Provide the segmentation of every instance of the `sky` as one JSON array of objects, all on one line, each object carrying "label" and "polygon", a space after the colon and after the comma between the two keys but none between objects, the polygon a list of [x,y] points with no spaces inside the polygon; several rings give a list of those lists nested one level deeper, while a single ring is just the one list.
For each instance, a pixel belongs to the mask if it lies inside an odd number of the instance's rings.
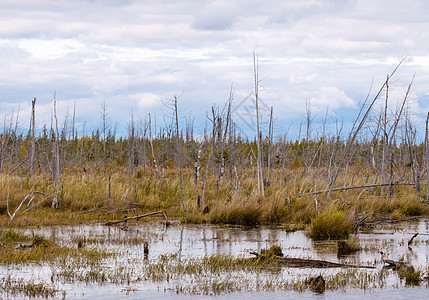
[{"label": "sky", "polygon": [[28,129],[32,99],[36,97],[36,128],[51,124],[54,94],[57,101],[58,117],[60,124],[76,110],[76,129],[81,135],[102,127],[101,109],[105,102],[109,121],[119,132],[126,133],[131,117],[135,120],[146,119],[149,112],[159,128],[170,122],[171,111],[163,104],[177,96],[181,125],[194,120],[196,134],[203,132],[213,105],[222,109],[234,87],[233,101],[234,119],[245,134],[254,135],[254,105],[252,92],[254,88],[253,53],[257,56],[259,69],[262,130],[266,135],[268,128],[269,107],[273,107],[275,133],[295,136],[309,106],[314,124],[312,135],[320,134],[320,121],[326,117],[329,124],[351,124],[367,95],[373,96],[402,58],[406,58],[391,81],[389,95],[389,111],[395,112],[414,76],[409,101],[409,110],[417,127],[423,125],[429,106],[429,2],[425,0],[358,0],[354,1],[320,0],[257,1],[253,0],[223,1],[171,0],[147,1],[125,0],[84,1],[0,0],[0,113],[2,123],[6,123],[19,112],[19,128]]}]

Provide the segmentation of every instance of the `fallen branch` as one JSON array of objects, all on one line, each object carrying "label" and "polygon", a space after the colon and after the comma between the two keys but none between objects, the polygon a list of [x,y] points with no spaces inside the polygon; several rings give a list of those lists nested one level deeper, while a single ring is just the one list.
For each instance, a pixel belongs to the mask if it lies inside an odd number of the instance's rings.
[{"label": "fallen branch", "polygon": [[138,220],[144,217],[150,216],[158,214],[163,214],[164,217],[167,224],[168,224],[168,219],[166,213],[162,211],[157,211],[159,212],[154,212],[138,216],[132,217],[127,217],[122,220],[109,222],[104,225],[108,225],[108,226],[121,223],[126,222],[129,220],[134,220],[132,219]]},{"label": "fallen branch", "polygon": [[[341,191],[353,189],[361,189],[378,187],[387,186],[395,186],[393,185],[402,186],[414,186],[414,184],[410,183],[386,183],[384,184],[373,184],[369,185],[353,186],[342,187],[336,188],[332,188],[331,191]],[[326,193],[330,191],[328,188],[327,190],[323,190],[306,193],[301,193],[296,196],[300,197],[306,195],[314,195],[324,193]]]},{"label": "fallen branch", "polygon": [[36,206],[37,206],[43,202],[50,197],[56,196],[56,193],[52,194],[47,194],[42,192],[34,191],[33,190],[39,180],[38,179],[31,188],[30,191],[23,199],[13,213],[10,212],[9,205],[9,196],[10,186],[8,191],[7,200],[7,212],[9,216],[10,220],[9,219],[9,224],[12,222],[16,215],[25,203],[30,196],[38,194],[43,195],[46,197],[46,198],[36,204],[33,204],[31,207],[30,205],[34,197],[34,196],[30,198],[29,202],[27,204],[27,209],[25,209],[23,213],[27,212],[27,211]]},{"label": "fallen branch", "polygon": [[[272,256],[280,263],[284,264],[288,267],[300,267],[323,268],[360,268],[375,269],[375,266],[362,266],[349,264],[330,262],[328,261],[318,260],[299,258]],[[257,255],[257,256],[250,259],[265,258],[266,256],[261,255]],[[255,252],[251,254],[256,254]]]}]

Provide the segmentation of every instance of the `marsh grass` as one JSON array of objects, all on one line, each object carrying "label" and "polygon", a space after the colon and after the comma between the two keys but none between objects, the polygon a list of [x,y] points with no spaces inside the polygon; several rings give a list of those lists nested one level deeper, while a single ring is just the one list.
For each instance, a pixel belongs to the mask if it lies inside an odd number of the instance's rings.
[{"label": "marsh grass", "polygon": [[[138,168],[134,177],[129,179],[124,168],[119,168],[111,175],[111,194],[112,202],[108,203],[108,176],[99,170],[90,170],[83,176],[82,170],[76,169],[74,174],[70,174],[69,170],[65,170],[61,177],[61,188],[58,192],[60,208],[55,210],[50,207],[52,199],[48,199],[24,213],[25,205],[12,221],[14,226],[69,224],[86,223],[90,221],[101,221],[122,219],[124,215],[133,216],[159,210],[165,211],[169,218],[177,218],[186,223],[221,223],[251,226],[266,224],[309,224],[319,216],[315,206],[314,196],[297,194],[314,191],[311,177],[302,177],[302,167],[292,168],[290,175],[285,176],[283,169],[273,169],[271,185],[266,187],[264,199],[258,196],[256,179],[249,175],[250,169],[240,170],[248,176],[243,176],[239,187],[235,186],[236,182],[225,178],[219,185],[219,200],[216,196],[216,175],[210,174],[208,178],[204,206],[210,206],[210,213],[203,214],[204,207],[197,207],[196,195],[202,195],[201,185],[194,187],[192,170],[185,168],[183,176],[184,200],[188,210],[185,214],[181,208],[178,170],[165,168],[165,177],[162,183],[155,179],[151,169]],[[360,189],[343,192],[334,192],[327,205],[341,203],[340,211],[357,208],[359,213],[375,214],[400,219],[409,216],[429,215],[429,205],[420,202],[410,186],[396,190],[393,198],[379,197],[376,189],[369,189],[359,197]],[[32,177],[0,174],[0,199],[6,199],[10,186],[9,205],[12,213],[34,185],[34,190],[50,194],[55,192],[51,179],[38,175]],[[0,225],[7,225],[9,221],[5,201],[0,206]],[[35,195],[33,204],[43,200],[43,195]],[[353,184],[365,184],[363,178],[357,177]],[[138,221],[142,222],[160,218],[156,216]],[[326,195],[321,194],[317,196],[321,203]],[[319,188],[323,189],[323,181]]]},{"label": "marsh grass", "polygon": [[334,207],[327,207],[311,221],[309,234],[311,238],[316,240],[339,239],[346,239],[352,231],[353,227],[353,221],[348,212],[339,210]]},{"label": "marsh grass", "polygon": [[247,226],[255,226],[260,224],[260,218],[262,214],[261,208],[254,204],[245,204],[241,205],[237,204],[231,204],[219,209],[213,210],[210,216],[210,222],[216,224],[227,224]]},{"label": "marsh grass", "polygon": [[417,270],[412,266],[403,266],[398,270],[398,274],[400,278],[405,278],[405,284],[408,285],[420,285],[423,276],[423,272],[421,270]]},{"label": "marsh grass", "polygon": [[54,285],[43,282],[37,283],[32,280],[26,281],[23,279],[13,279],[10,275],[6,277],[0,278],[0,296],[3,295],[8,298],[22,296],[30,298],[42,297],[45,298],[52,298],[56,296],[60,292]]},{"label": "marsh grass", "polygon": [[0,263],[10,263],[19,264],[39,262],[54,262],[58,260],[70,258],[84,259],[88,261],[100,261],[105,258],[114,256],[114,253],[99,249],[94,247],[92,248],[87,247],[80,249],[73,247],[60,246],[41,235],[36,234],[32,237],[10,229],[0,232]]}]

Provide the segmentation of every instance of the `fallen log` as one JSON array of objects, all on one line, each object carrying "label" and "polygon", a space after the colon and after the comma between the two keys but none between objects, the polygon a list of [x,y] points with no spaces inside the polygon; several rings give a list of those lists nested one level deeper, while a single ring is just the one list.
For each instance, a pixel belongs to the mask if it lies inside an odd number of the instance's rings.
[{"label": "fallen log", "polygon": [[391,268],[395,270],[399,270],[402,267],[408,267],[408,266],[405,262],[401,261],[396,261],[388,259],[383,259],[383,261],[386,265],[387,264],[386,268]]},{"label": "fallen log", "polygon": [[109,222],[106,223],[107,226],[113,225],[121,223],[125,223],[129,220],[134,220],[132,219],[138,220],[144,217],[150,216],[158,214],[163,214],[164,217],[167,225],[169,223],[168,220],[167,215],[162,211],[157,211],[159,212],[154,212],[138,216],[132,217],[127,217],[122,220],[115,221]]},{"label": "fallen log", "polygon": [[[373,266],[356,265],[340,263],[331,262],[327,261],[310,259],[300,258],[273,256],[258,255],[250,259],[264,259],[268,257],[273,258],[282,264],[286,265],[288,267],[301,267],[306,268],[304,267],[317,268],[360,268],[373,269],[377,268]],[[250,253],[256,255],[256,253]]]},{"label": "fallen log", "polygon": [[319,260],[308,259],[298,258],[284,257],[280,257],[279,256],[278,261],[290,267],[301,267],[324,268],[360,268],[375,269],[375,267],[373,266],[365,266],[348,264],[331,262],[327,261]]}]

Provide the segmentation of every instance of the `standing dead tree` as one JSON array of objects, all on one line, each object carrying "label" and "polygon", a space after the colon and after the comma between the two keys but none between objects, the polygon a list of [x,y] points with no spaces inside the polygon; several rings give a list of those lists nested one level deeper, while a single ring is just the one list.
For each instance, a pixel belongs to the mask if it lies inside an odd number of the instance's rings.
[{"label": "standing dead tree", "polygon": [[57,192],[58,185],[60,178],[60,164],[59,145],[59,141],[58,122],[56,108],[56,92],[54,92],[54,111],[53,111],[55,122],[55,133],[51,126],[52,138],[52,159],[53,163],[52,166],[53,180],[55,191],[55,195],[52,202],[52,208],[58,208],[59,205],[57,196],[56,192]]},{"label": "standing dead tree", "polygon": [[181,143],[179,133],[179,126],[178,109],[178,105],[177,103],[180,96],[174,95],[174,110],[175,114],[176,132],[176,138],[178,158],[178,162],[180,182],[181,202],[183,207],[183,211],[186,212],[186,209],[183,196],[183,189],[182,170],[182,166],[181,159],[182,161],[181,148]]},{"label": "standing dead tree", "polygon": [[271,167],[273,152],[273,107],[271,107],[270,112],[269,131],[268,147],[267,170],[267,178],[266,183],[267,181],[267,186],[270,186],[271,184]]},{"label": "standing dead tree", "polygon": [[253,57],[254,79],[254,86],[255,100],[256,118],[257,140],[257,146],[258,154],[257,156],[258,190],[260,196],[264,197],[264,187],[263,176],[262,153],[262,148],[261,143],[262,135],[260,131],[259,114],[259,78],[258,63],[257,58],[255,52],[253,52]]},{"label": "standing dead tree", "polygon": [[103,101],[101,111],[102,122],[103,142],[103,162],[104,172],[106,175],[107,167],[107,159],[106,140],[106,134],[109,126],[108,121],[108,119],[107,106],[105,101]]},{"label": "standing dead tree", "polygon": [[76,156],[75,155],[76,147],[76,143],[77,133],[75,133],[75,125],[76,107],[76,101],[74,101],[73,113],[72,122],[72,145],[71,149],[72,153],[72,156],[71,161],[72,159],[71,173],[75,172],[74,171],[74,168]]},{"label": "standing dead tree", "polygon": [[217,121],[216,120],[217,118],[215,113],[215,109],[216,108],[212,107],[212,115],[213,119],[212,120],[211,119],[213,128],[212,131],[212,138],[210,150],[208,158],[206,164],[206,168],[204,182],[203,186],[202,201],[202,206],[205,207],[205,194],[209,170],[212,157],[213,156],[216,139],[216,132],[217,124],[216,126]]},{"label": "standing dead tree", "polygon": [[[346,162],[353,145],[359,133],[363,127],[367,119],[372,108],[384,89],[388,84],[390,79],[395,73],[399,67],[405,59],[404,57],[398,64],[395,68],[390,75],[388,75],[386,80],[383,84],[365,112],[364,111],[366,100],[363,104],[354,123],[350,132],[343,151],[342,156],[337,165],[330,181],[328,185],[328,190],[327,199],[329,200],[336,181],[342,167]],[[362,118],[360,120],[361,114],[363,114]],[[358,124],[359,118],[360,122]]]},{"label": "standing dead tree", "polygon": [[[404,108],[409,96],[413,81],[414,81],[414,76],[409,84],[401,106],[399,111],[396,117],[393,125],[390,129],[390,133],[386,136],[389,136],[389,141],[387,149],[387,155],[386,160],[389,159],[390,163],[390,173],[389,186],[387,187],[387,191],[386,195],[388,196],[392,196],[393,195],[393,191],[394,171],[393,173],[394,165],[394,152],[392,148],[395,137],[396,132],[399,122],[404,111]],[[387,160],[386,162],[383,162],[383,164],[387,164]],[[381,183],[385,183],[387,182],[383,182]]]},{"label": "standing dead tree", "polygon": [[33,177],[34,175],[34,167],[35,147],[35,109],[36,99],[35,97],[32,101],[32,108],[30,125],[31,135],[31,140],[30,147],[31,145],[30,162],[30,176]]},{"label": "standing dead tree", "polygon": [[129,183],[130,188],[132,184],[132,178],[134,174],[135,160],[135,140],[136,140],[134,115],[131,112],[131,117],[129,125],[129,130],[128,151],[128,167]]},{"label": "standing dead tree", "polygon": [[151,149],[153,163],[154,165],[156,178],[161,182],[161,177],[159,171],[157,162],[154,150],[152,138],[152,131],[151,116],[149,112],[148,117],[149,136],[149,140]]},{"label": "standing dead tree", "polygon": [[[183,93],[179,95],[174,94],[172,99],[167,99],[163,100],[163,103],[168,109],[173,111],[172,125],[168,134],[168,136],[175,136],[175,143],[177,158],[177,163],[179,171],[180,188],[181,198],[181,202],[184,212],[186,212],[186,208],[183,195],[183,189],[182,166],[182,143],[180,135],[179,127],[178,106],[178,100],[182,95]],[[173,130],[174,127],[174,132]]]}]

